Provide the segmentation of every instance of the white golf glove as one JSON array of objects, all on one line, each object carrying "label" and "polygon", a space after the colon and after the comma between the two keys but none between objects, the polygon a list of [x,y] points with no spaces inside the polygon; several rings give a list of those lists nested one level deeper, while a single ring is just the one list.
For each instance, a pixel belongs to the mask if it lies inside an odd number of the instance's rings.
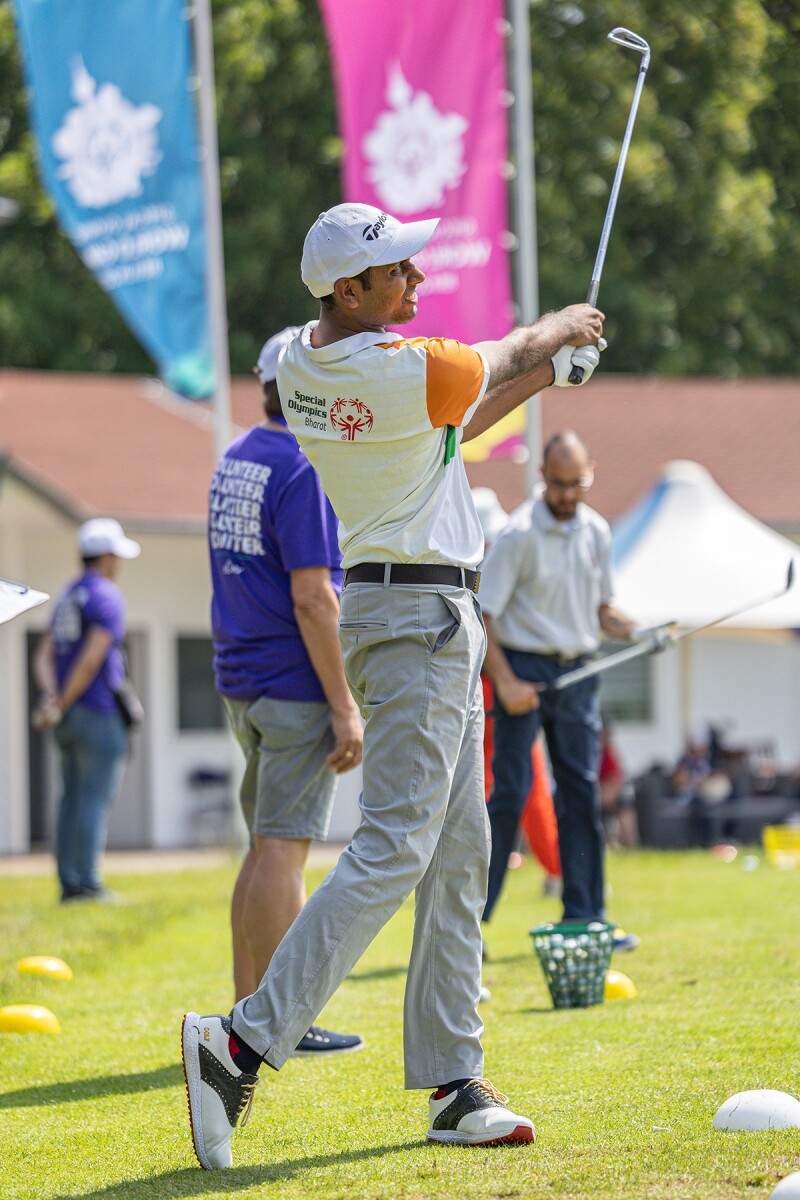
[{"label": "white golf glove", "polygon": [[[551,360],[554,371],[554,385],[560,387],[579,386],[588,381],[599,362],[599,352],[597,347],[590,345],[578,347],[567,344],[561,348]],[[568,377],[575,366],[582,368],[583,372],[583,377],[579,383],[571,384]]]}]

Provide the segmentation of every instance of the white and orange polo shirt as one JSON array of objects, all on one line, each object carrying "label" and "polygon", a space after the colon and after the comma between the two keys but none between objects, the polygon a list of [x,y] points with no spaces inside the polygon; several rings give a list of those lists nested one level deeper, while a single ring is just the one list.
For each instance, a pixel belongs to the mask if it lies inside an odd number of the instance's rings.
[{"label": "white and orange polo shirt", "polygon": [[345,568],[361,562],[446,563],[475,568],[483,556],[483,539],[460,452],[461,427],[468,422],[486,390],[490,371],[481,353],[452,339],[403,338],[392,332],[358,334],[317,350],[310,345],[310,335],[317,322],[310,322],[281,354],[276,380],[287,425],[316,470],[339,520],[339,539]]}]

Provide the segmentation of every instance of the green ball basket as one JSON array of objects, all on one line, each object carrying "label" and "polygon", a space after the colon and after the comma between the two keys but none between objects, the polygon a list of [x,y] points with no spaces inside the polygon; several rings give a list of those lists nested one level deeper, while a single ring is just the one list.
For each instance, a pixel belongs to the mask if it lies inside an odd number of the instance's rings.
[{"label": "green ball basket", "polygon": [[531,929],[534,948],[546,980],[554,1008],[586,1007],[603,1003],[606,976],[609,968],[614,942],[614,925],[601,922],[593,922],[588,924],[544,924]]}]

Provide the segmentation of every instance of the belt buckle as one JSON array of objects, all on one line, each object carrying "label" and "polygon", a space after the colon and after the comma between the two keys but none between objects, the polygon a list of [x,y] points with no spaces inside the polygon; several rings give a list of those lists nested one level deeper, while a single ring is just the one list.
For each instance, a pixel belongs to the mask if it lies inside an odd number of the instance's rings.
[{"label": "belt buckle", "polygon": [[478,594],[480,584],[481,576],[480,570],[476,570],[474,574],[474,579],[471,591],[475,594]]}]

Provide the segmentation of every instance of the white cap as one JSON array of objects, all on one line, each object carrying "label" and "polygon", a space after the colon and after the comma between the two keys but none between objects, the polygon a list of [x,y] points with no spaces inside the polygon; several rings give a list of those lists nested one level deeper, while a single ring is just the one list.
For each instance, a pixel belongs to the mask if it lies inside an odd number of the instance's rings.
[{"label": "white cap", "polygon": [[503,508],[494,490],[487,487],[477,487],[470,489],[478,517],[487,545],[494,541],[508,523],[510,518]]},{"label": "white cap", "polygon": [[278,360],[281,350],[291,342],[302,330],[303,326],[290,326],[275,334],[265,342],[259,354],[255,370],[259,380],[263,384],[275,380]]},{"label": "white cap", "polygon": [[80,528],[78,534],[78,544],[81,556],[85,558],[92,558],[107,554],[111,554],[122,559],[135,559],[141,554],[141,547],[138,543],[126,537],[119,522],[110,518],[95,518],[84,523]]},{"label": "white cap", "polygon": [[372,266],[387,265],[407,259],[418,253],[427,245],[439,222],[438,218],[403,224],[393,217],[372,206],[363,204],[341,204],[321,214],[306,235],[301,265],[302,279],[314,297],[319,298],[330,294],[336,281],[341,278],[351,278]]}]

